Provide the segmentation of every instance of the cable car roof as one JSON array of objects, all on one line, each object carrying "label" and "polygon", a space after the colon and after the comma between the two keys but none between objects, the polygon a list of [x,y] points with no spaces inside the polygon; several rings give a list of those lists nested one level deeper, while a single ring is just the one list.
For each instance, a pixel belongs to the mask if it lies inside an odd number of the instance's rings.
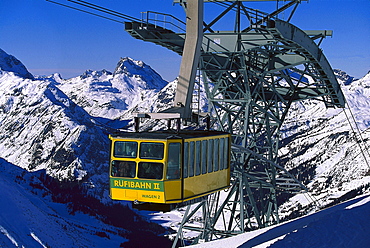
[{"label": "cable car roof", "polygon": [[229,133],[226,132],[210,130],[181,130],[177,132],[170,130],[162,130],[164,131],[142,132],[117,132],[113,134],[109,135],[114,138],[131,139],[159,139],[163,140],[174,139],[184,139],[204,137],[221,135],[225,135]]}]

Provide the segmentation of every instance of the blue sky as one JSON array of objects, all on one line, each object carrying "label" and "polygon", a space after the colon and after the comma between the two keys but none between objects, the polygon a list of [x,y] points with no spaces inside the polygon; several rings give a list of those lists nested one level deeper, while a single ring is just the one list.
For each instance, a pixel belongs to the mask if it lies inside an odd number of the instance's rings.
[{"label": "blue sky", "polygon": [[[137,60],[141,60],[153,67],[166,80],[171,81],[178,75],[181,57],[162,47],[135,39],[125,32],[123,25],[83,13],[72,10],[41,0],[0,0],[0,48],[21,60],[33,75],[47,75],[57,72],[61,74],[63,78],[67,78],[80,75],[87,69],[98,70],[105,69],[113,71],[120,57],[130,57]],[[370,69],[370,14],[370,0],[311,0],[301,4],[291,22],[303,30],[319,30],[326,29],[335,31],[333,37],[325,39],[321,46],[332,67],[344,70],[351,75],[357,78],[364,76]],[[134,17],[140,18],[141,12],[150,10],[172,14],[183,19],[184,14],[182,8],[177,5],[173,6],[172,0],[89,0],[89,2],[109,8]],[[259,3],[250,6],[264,10],[276,6],[276,3]]]}]

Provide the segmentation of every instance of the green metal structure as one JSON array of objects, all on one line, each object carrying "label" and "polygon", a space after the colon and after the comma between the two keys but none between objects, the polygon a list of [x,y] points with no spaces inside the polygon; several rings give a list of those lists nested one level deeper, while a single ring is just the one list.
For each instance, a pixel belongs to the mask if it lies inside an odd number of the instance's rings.
[{"label": "green metal structure", "polygon": [[[210,107],[209,112],[213,119],[213,128],[231,132],[233,139],[232,163],[233,167],[232,184],[225,199],[220,200],[220,195],[213,195],[192,210],[188,209],[177,238],[181,238],[181,229],[186,228],[201,233],[194,243],[202,239],[207,241],[232,235],[278,223],[277,193],[282,192],[297,193],[306,188],[298,181],[282,166],[277,163],[279,143],[279,130],[293,102],[313,98],[323,101],[327,107],[344,107],[345,99],[331,67],[319,46],[324,37],[331,35],[331,31],[303,31],[289,22],[301,0],[284,1],[281,7],[278,2],[275,12],[267,13],[247,7],[249,1],[195,0],[174,0],[186,10],[187,21],[186,25],[178,20],[163,16],[160,23],[157,12],[157,19],[150,19],[148,14],[146,19],[141,22],[126,22],[126,29],[133,37],[161,45],[183,56],[175,102],[175,106],[170,111],[180,113],[182,118],[190,118],[190,104],[192,91],[194,87],[196,70],[201,71]],[[206,24],[203,15],[207,4],[218,4],[224,9]],[[202,228],[187,224],[191,217],[202,208],[204,222]],[[220,22],[224,28],[230,21],[230,13],[234,18],[231,29],[218,30]],[[278,14],[289,12],[287,20],[280,20]]]}]

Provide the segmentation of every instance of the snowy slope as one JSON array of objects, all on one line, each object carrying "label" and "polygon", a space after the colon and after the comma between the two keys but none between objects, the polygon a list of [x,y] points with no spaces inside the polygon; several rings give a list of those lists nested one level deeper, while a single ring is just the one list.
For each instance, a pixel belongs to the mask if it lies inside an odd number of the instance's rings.
[{"label": "snowy slope", "polygon": [[42,190],[33,189],[25,180],[36,180],[29,174],[25,173],[25,171],[0,159],[0,188],[1,186],[0,201],[1,210],[0,217],[0,247],[64,247],[68,248],[73,247],[108,247],[113,244],[117,247],[126,240],[119,235],[119,229],[112,227],[84,214],[69,215],[65,204],[58,203],[54,203],[47,197],[41,197]]},{"label": "snowy slope", "polygon": [[[157,236],[164,231],[141,219],[138,215],[127,208],[117,208],[101,207],[95,202],[90,202],[90,212],[82,211],[72,211],[72,204],[58,203],[50,189],[46,188],[40,178],[45,173],[41,171],[30,173],[1,159],[0,160],[0,209],[0,247],[64,247],[68,248],[75,247],[87,248],[114,247],[154,247],[146,243],[149,239],[157,243],[159,247],[169,247],[170,242],[166,239]],[[108,217],[113,220],[115,219],[121,222],[117,225],[113,221],[109,221]],[[137,241],[140,236],[145,238]]]},{"label": "snowy slope", "polygon": [[[357,191],[361,192],[361,188],[370,184],[370,157],[369,153],[370,147],[370,117],[369,113],[370,105],[370,72],[364,77],[349,84],[345,85],[346,80],[341,81],[343,91],[346,97],[347,103],[346,109],[325,109],[323,103],[311,100],[295,104],[290,112],[282,129],[283,145],[280,151],[280,159],[287,169],[307,186],[315,202],[304,200],[304,195],[298,195],[292,198],[281,207],[282,216],[290,215],[293,209],[300,209],[301,214],[308,212],[317,205],[322,206],[335,203],[342,197],[352,191]],[[338,70],[337,74],[344,76]],[[305,206],[309,207],[302,210]]]},{"label": "snowy slope", "polygon": [[313,247],[318,248],[327,248],[370,247],[370,238],[368,228],[370,220],[370,195],[365,195],[345,202],[341,204],[301,218],[275,226],[253,231],[233,237],[202,244],[190,246],[196,248],[205,247],[222,248],[229,247],[250,248],[248,247],[263,248],[267,247],[274,248],[309,248]]},{"label": "snowy slope", "polygon": [[[14,164],[29,171],[36,171],[44,168],[47,174],[62,180],[76,180],[91,181],[97,184],[106,184],[104,175],[106,170],[106,159],[108,155],[107,147],[108,143],[104,130],[96,126],[94,119],[72,101],[51,82],[45,81],[25,79],[5,71],[0,77],[0,123],[0,147],[1,157]],[[103,191],[98,193],[102,195]]]}]

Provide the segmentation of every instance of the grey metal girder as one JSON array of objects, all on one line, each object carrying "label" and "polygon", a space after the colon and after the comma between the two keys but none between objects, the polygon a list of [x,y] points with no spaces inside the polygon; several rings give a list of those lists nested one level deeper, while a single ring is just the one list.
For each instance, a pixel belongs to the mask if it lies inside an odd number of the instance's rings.
[{"label": "grey metal girder", "polygon": [[192,97],[197,69],[198,67],[199,58],[201,53],[201,48],[203,33],[203,0],[189,0],[188,3],[186,16],[187,14],[186,27],[186,34],[180,69],[176,91],[174,102],[175,106],[173,107],[178,107],[182,108],[181,114],[183,118],[190,118],[192,113],[191,106]]},{"label": "grey metal girder", "polygon": [[[313,93],[317,92],[316,97],[325,96],[329,99],[328,106],[333,106],[343,107],[345,102],[344,96],[328,62],[321,50],[313,40],[308,36],[313,34],[331,35],[330,31],[309,31],[306,33],[293,25],[284,21],[276,20],[274,27],[255,29],[251,30],[247,33],[238,34],[234,32],[230,32],[204,33],[202,44],[202,55],[205,59],[208,53],[212,53],[213,59],[221,61],[218,64],[224,64],[224,60],[228,60],[228,56],[221,55],[223,53],[238,52],[237,47],[238,39],[242,41],[242,46],[245,51],[254,49],[265,46],[278,39],[282,42],[281,46],[286,45],[288,49],[294,47],[301,52],[287,53],[282,53],[275,56],[273,67],[275,71],[306,63],[314,63],[318,73],[325,85],[307,90],[303,90],[294,100],[301,100],[314,97]],[[151,26],[145,26],[139,23],[126,23],[126,29],[133,37],[158,44],[167,48],[181,55],[183,54],[185,39],[185,33],[175,33],[169,30],[163,28]],[[215,66],[215,70],[221,70],[223,69]],[[270,73],[274,71],[265,71],[265,73]],[[305,96],[304,92],[311,92]]]},{"label": "grey metal girder", "polygon": [[[187,105],[183,99],[191,99],[196,67],[201,71],[214,127],[232,133],[232,143],[243,148],[232,151],[232,189],[227,196],[228,202],[223,202],[216,214],[210,212],[202,230],[202,239],[212,239],[212,234],[226,236],[257,227],[250,221],[255,220],[259,228],[279,222],[277,199],[278,191],[294,193],[306,188],[278,163],[279,130],[290,108],[292,102],[312,98],[321,98],[328,107],[343,107],[345,100],[328,62],[319,47],[322,38],[333,34],[329,31],[303,31],[286,21],[279,20],[276,16],[291,7],[295,8],[300,1],[293,0],[269,14],[243,6],[242,1],[220,1],[226,9],[209,23],[200,22],[201,17],[192,13],[192,4],[199,4],[199,0],[177,1],[186,9],[187,19],[187,33],[175,32],[146,23],[126,24],[126,29],[133,37],[161,45],[183,56],[179,80],[180,98],[174,100],[181,107]],[[215,24],[229,11],[233,11],[235,18],[234,31],[215,31]],[[232,215],[224,231],[216,230],[215,226],[222,210],[230,207]],[[242,15],[247,18],[250,25],[245,28],[240,21]],[[189,19],[197,23],[192,25]],[[313,41],[321,38],[317,44]]]}]

